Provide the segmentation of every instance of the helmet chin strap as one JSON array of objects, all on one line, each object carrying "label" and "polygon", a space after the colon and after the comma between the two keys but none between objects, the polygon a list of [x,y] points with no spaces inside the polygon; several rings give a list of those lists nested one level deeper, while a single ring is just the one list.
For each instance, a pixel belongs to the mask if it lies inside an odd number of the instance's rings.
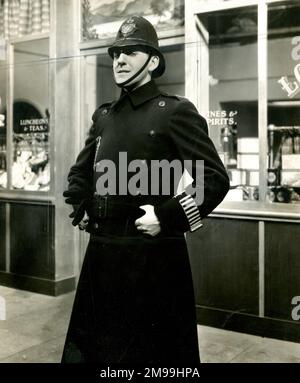
[{"label": "helmet chin strap", "polygon": [[152,56],[150,54],[149,56],[145,63],[134,75],[125,81],[120,83],[115,82],[117,86],[122,88],[124,87],[131,82],[141,74],[147,66],[150,61]]}]

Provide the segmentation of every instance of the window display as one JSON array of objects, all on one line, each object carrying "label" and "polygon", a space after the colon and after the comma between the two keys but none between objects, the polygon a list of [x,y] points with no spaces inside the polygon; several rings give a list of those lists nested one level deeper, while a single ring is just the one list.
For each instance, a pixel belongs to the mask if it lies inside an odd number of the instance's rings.
[{"label": "window display", "polygon": [[268,201],[280,203],[300,203],[300,92],[300,68],[300,39],[297,35],[300,31],[299,25],[300,9],[299,1],[285,1],[269,5],[268,10],[268,133]]},{"label": "window display", "polygon": [[41,114],[30,104],[25,102],[14,102],[14,131],[13,135],[14,147],[14,153],[12,171],[12,187],[15,189],[21,189],[35,191],[49,191],[50,183],[49,145],[49,129],[48,118],[43,118]]},{"label": "window display", "polygon": [[48,39],[41,39],[36,41],[16,43],[14,47],[14,60],[15,64],[14,77],[13,131],[13,150],[11,182],[12,189],[18,189],[32,191],[49,191],[50,188],[49,121],[50,116],[48,107],[49,93],[49,86],[48,82],[49,68]]},{"label": "window display", "polygon": [[205,37],[208,53],[208,80],[209,109],[206,115],[210,129],[210,134],[228,171],[231,183],[231,188],[225,199],[231,201],[255,201],[259,199],[259,150],[258,127],[258,80],[257,57],[257,7],[245,7],[199,14],[199,28]]}]

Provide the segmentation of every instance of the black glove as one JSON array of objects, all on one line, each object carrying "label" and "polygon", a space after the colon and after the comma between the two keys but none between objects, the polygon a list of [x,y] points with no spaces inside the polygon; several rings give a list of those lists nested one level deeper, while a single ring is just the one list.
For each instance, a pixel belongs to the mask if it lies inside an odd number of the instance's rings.
[{"label": "black glove", "polygon": [[65,203],[72,205],[74,210],[68,217],[73,218],[72,225],[76,226],[81,222],[85,215],[85,213],[87,209],[88,204],[91,198],[86,192],[75,190],[67,190],[63,192],[63,196],[66,197]]},{"label": "black glove", "polygon": [[74,207],[74,211],[68,216],[71,218],[73,218],[72,225],[75,226],[76,226],[81,222],[85,215],[86,208],[88,203],[88,199],[85,199],[81,201],[81,203],[77,206],[72,206]]}]

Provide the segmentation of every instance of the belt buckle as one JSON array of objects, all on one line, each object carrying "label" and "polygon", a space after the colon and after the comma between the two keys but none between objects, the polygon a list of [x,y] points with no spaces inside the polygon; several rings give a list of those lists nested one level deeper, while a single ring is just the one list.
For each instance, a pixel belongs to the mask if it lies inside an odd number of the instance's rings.
[{"label": "belt buckle", "polygon": [[98,217],[101,218],[106,218],[107,216],[107,209],[108,205],[107,201],[107,197],[101,197],[99,195],[98,206]]}]

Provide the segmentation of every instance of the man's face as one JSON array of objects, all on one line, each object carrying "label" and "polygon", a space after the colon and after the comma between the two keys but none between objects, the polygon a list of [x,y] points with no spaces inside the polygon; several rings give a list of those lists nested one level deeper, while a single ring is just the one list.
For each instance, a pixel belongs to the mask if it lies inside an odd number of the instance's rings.
[{"label": "man's face", "polygon": [[[114,75],[116,83],[119,84],[123,83],[129,79],[139,71],[146,62],[150,54],[140,51],[136,51],[132,48],[128,49],[125,49],[114,51],[113,67]],[[151,75],[149,72],[147,65],[146,68],[131,82],[125,85],[131,85],[135,84],[138,86],[142,85],[151,80]]]}]

